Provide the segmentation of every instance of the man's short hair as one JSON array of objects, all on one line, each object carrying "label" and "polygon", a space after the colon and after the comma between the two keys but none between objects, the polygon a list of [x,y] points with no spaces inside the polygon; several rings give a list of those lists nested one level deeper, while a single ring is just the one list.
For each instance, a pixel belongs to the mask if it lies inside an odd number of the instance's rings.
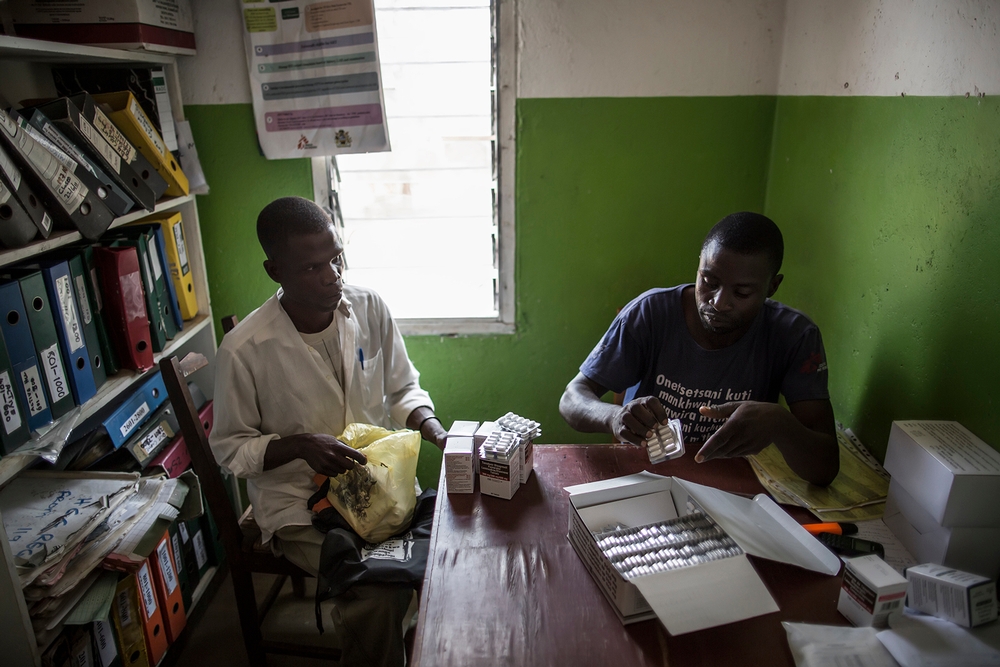
[{"label": "man's short hair", "polygon": [[259,241],[267,257],[272,260],[285,249],[288,237],[312,234],[326,231],[332,223],[330,217],[321,206],[303,197],[290,196],[276,199],[265,207],[258,215],[256,229]]},{"label": "man's short hair", "polygon": [[779,273],[783,259],[783,238],[780,230],[774,222],[766,216],[752,212],[737,212],[727,216],[714,225],[708,233],[702,245],[702,251],[713,242],[718,242],[721,247],[742,254],[752,254],[767,253],[772,267],[772,276]]}]

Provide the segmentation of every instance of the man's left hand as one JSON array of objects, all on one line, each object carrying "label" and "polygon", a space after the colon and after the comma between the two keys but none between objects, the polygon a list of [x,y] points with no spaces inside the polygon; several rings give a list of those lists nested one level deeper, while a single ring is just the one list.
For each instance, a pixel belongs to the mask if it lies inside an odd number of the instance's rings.
[{"label": "man's left hand", "polygon": [[710,418],[727,420],[702,446],[695,458],[699,463],[718,458],[729,458],[749,456],[758,453],[772,443],[775,423],[789,413],[777,404],[752,401],[726,403],[714,406],[702,406],[698,411],[703,415]]}]

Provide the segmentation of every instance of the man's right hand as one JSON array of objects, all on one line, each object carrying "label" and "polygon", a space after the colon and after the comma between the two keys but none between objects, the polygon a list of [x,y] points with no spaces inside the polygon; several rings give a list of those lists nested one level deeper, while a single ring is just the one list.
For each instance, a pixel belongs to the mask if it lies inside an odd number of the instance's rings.
[{"label": "man's right hand", "polygon": [[669,419],[659,399],[650,396],[636,399],[621,407],[614,416],[611,423],[612,433],[619,441],[645,447],[646,441],[661,424],[667,423]]},{"label": "man's right hand", "polygon": [[333,477],[352,469],[358,464],[364,465],[367,461],[366,457],[360,452],[343,443],[333,436],[325,434],[298,434],[272,441],[265,452],[264,469],[269,470],[296,459],[303,459],[316,473]]}]

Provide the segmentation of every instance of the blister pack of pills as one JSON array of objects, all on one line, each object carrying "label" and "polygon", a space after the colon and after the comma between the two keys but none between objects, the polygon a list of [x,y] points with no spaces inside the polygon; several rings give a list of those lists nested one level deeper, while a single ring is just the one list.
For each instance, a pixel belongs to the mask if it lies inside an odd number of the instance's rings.
[{"label": "blister pack of pills", "polygon": [[522,442],[533,440],[541,435],[540,424],[535,421],[519,416],[512,412],[509,412],[497,420],[498,426],[504,431],[516,434]]},{"label": "blister pack of pills", "polygon": [[487,437],[482,446],[483,457],[496,460],[509,460],[511,456],[516,450],[520,443],[520,440],[517,434],[511,432],[500,430],[495,430]]},{"label": "blister pack of pills", "polygon": [[647,449],[650,462],[654,464],[682,456],[685,452],[681,422],[676,419],[672,419],[666,424],[661,424],[653,431],[653,435],[647,439]]},{"label": "blister pack of pills", "polygon": [[597,545],[620,574],[627,579],[657,572],[682,568],[743,554],[742,548],[716,523],[708,516],[700,511],[670,521],[630,528],[619,528],[595,534]]}]

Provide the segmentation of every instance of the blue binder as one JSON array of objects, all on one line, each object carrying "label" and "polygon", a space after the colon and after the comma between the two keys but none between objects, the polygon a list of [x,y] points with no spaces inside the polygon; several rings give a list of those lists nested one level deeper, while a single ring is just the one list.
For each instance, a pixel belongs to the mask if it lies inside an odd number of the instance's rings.
[{"label": "blue binder", "polygon": [[38,363],[33,340],[24,306],[20,288],[17,282],[0,283],[0,326],[17,379],[16,383],[27,412],[29,428],[33,431],[52,422],[53,419],[45,386],[44,374]]},{"label": "blue binder", "polygon": [[96,385],[89,354],[84,337],[83,323],[80,316],[72,278],[66,260],[52,263],[42,263],[41,268],[61,345],[64,363],[69,370],[70,386],[77,404],[82,405],[96,394]]},{"label": "blue binder", "polygon": [[153,412],[163,404],[167,398],[167,393],[160,373],[157,372],[139,386],[137,390],[130,396],[107,417],[103,420],[102,424],[116,449],[120,448],[136,430],[152,416]]}]

